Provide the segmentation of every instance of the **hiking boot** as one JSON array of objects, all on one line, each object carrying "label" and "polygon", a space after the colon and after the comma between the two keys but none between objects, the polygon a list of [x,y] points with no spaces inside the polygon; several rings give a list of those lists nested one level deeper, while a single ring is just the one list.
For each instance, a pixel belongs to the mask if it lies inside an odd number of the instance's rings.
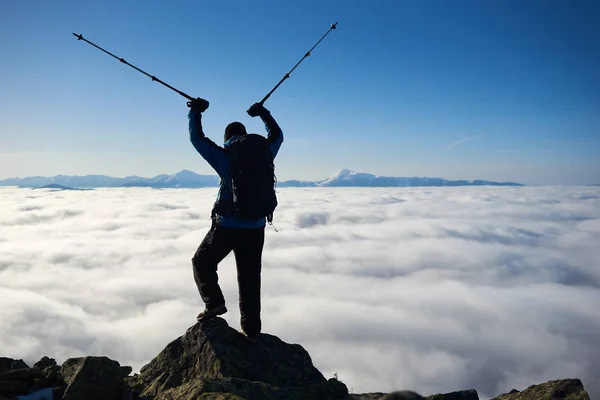
[{"label": "hiking boot", "polygon": [[197,316],[197,321],[199,322],[209,320],[221,315],[225,314],[228,311],[224,304],[223,306],[219,306],[211,308],[207,308]]}]

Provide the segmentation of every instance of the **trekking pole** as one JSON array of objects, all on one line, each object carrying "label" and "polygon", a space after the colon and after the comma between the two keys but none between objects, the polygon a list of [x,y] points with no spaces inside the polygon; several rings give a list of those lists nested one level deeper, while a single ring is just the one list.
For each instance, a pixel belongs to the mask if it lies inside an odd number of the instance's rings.
[{"label": "trekking pole", "polygon": [[[151,78],[152,80],[157,82],[178,93],[189,100],[195,100],[194,98],[168,84],[152,75],[151,75],[137,67],[129,63],[124,59],[116,56],[108,51],[86,39],[80,34],[73,33],[73,35],[77,37],[78,40],[82,40],[102,51],[111,56],[115,58],[121,62],[129,66],[147,76]],[[188,106],[191,104],[188,102]]]},{"label": "trekking pole", "polygon": [[291,73],[297,68],[304,59],[311,55],[311,53],[319,44],[331,31],[336,29],[338,21],[330,26],[330,28],[319,40],[302,58],[279,82],[260,102],[261,105],[265,103],[265,102],[272,94],[285,80],[289,78]]}]

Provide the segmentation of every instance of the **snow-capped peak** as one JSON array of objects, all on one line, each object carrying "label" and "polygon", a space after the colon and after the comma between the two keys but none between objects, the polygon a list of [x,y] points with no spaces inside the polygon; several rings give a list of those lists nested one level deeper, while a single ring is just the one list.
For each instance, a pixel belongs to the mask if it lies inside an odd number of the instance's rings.
[{"label": "snow-capped peak", "polygon": [[322,182],[322,183],[326,183],[343,179],[346,179],[357,173],[353,171],[348,169],[342,169],[332,175]]}]

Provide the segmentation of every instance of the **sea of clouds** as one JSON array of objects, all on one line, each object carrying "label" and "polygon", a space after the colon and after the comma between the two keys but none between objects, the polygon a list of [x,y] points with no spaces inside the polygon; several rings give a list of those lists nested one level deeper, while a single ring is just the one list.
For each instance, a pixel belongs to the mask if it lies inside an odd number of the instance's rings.
[{"label": "sea of clouds", "polygon": [[[592,398],[600,396],[600,197],[599,187],[459,187],[455,188],[340,188],[280,189],[275,223],[278,233],[268,226],[263,261],[263,331],[307,348],[317,368],[328,378],[336,374],[355,393],[409,389],[426,394],[476,388],[482,399],[552,379],[580,377]],[[0,356],[22,358],[32,364],[45,354],[62,362],[67,358],[88,355],[106,355],[138,370],[191,325],[203,307],[193,280],[191,258],[210,225],[209,214],[217,189],[102,189],[90,191],[61,191],[0,188]],[[232,327],[240,329],[234,258],[231,254],[220,266],[220,280],[231,312],[224,316]]]}]

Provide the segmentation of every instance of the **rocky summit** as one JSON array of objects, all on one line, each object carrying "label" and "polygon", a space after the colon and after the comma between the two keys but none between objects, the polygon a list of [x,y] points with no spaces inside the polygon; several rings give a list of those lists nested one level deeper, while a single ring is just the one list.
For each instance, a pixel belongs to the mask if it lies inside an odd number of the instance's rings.
[{"label": "rocky summit", "polygon": [[[274,335],[264,334],[251,340],[229,326],[223,318],[217,318],[191,327],[181,336],[171,342],[137,374],[130,376],[132,369],[106,357],[91,357],[71,358],[59,366],[53,358],[44,357],[31,367],[21,360],[0,357],[0,400],[263,400],[424,400],[479,400],[478,393],[472,389],[424,397],[412,391],[401,391],[386,393],[349,394],[346,385],[335,378],[327,379],[315,368],[307,351],[301,345],[285,343]],[[514,389],[509,393],[498,396],[494,400],[590,400],[581,383],[578,379],[565,379],[529,387],[521,392]]]},{"label": "rocky summit", "polygon": [[590,400],[589,396],[585,391],[582,382],[578,379],[564,379],[562,380],[554,380],[543,384],[531,386],[521,392],[514,389],[509,393],[501,395],[491,400],[579,400]]},{"label": "rocky summit", "polygon": [[300,345],[285,343],[275,336],[263,333],[255,340],[250,340],[240,333],[227,325],[226,321],[220,317],[194,326],[182,336],[173,341],[154,359],[140,370],[140,374],[129,380],[135,394],[157,400],[213,398],[232,399],[338,399],[348,398],[348,390],[344,384],[334,379],[327,380],[313,365],[310,356]]}]

